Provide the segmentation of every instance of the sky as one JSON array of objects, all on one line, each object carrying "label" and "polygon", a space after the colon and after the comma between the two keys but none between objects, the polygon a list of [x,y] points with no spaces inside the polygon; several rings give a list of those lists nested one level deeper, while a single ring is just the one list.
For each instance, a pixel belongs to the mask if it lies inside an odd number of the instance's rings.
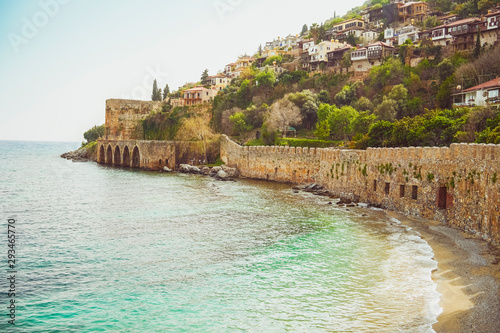
[{"label": "sky", "polygon": [[186,83],[198,81],[204,69],[208,69],[210,75],[214,75],[243,54],[253,55],[260,45],[279,37],[300,33],[304,24],[320,23],[332,17],[334,13],[342,15],[352,8],[360,5],[365,1],[285,0],[27,0],[0,0],[0,140],[51,141],[81,142],[85,131],[95,125],[102,125],[105,120],[105,103],[108,98],[150,100],[153,82],[156,78],[160,89],[168,85],[172,91]]}]

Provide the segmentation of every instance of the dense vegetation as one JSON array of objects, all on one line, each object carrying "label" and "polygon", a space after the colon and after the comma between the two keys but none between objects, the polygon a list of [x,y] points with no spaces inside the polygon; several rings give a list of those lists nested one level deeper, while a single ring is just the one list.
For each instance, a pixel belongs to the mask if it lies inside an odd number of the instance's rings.
[{"label": "dense vegetation", "polygon": [[[226,87],[203,112],[196,108],[175,107],[165,104],[161,113],[151,115],[142,124],[145,139],[165,140],[178,138],[180,127],[192,117],[199,117],[200,112],[205,114],[213,131],[230,135],[242,143],[255,144],[286,144],[294,146],[307,146],[344,145],[352,148],[412,146],[444,146],[456,142],[475,142],[500,143],[500,117],[499,112],[483,107],[452,109],[452,96],[458,86],[467,88],[500,76],[500,48],[486,45],[467,52],[452,53],[449,49],[431,45],[425,41],[414,45],[409,41],[399,47],[397,57],[387,57],[380,66],[374,66],[363,80],[355,80],[352,73],[345,71],[338,73],[322,71],[311,74],[304,71],[291,71],[278,75],[269,67],[262,71],[254,67],[250,67]],[[444,0],[429,0],[429,5],[438,11],[451,10],[464,17],[482,13],[493,5],[485,0],[477,1],[459,1],[452,4]],[[329,27],[349,17],[356,17],[361,9],[374,5],[385,5],[389,0],[374,0],[354,9],[342,18],[334,17],[322,24],[302,27],[302,33],[320,41]],[[280,56],[268,58],[264,65],[280,64],[290,60]],[[433,26],[439,24],[434,17],[429,17],[422,25]],[[282,139],[279,137],[290,135],[291,126],[298,139]],[[410,60],[416,56],[422,59],[419,63],[410,65]],[[170,97],[179,96],[185,87],[176,92],[170,93]],[[209,71],[204,71],[200,83],[206,80]],[[345,58],[345,68],[349,67],[349,59]]]}]

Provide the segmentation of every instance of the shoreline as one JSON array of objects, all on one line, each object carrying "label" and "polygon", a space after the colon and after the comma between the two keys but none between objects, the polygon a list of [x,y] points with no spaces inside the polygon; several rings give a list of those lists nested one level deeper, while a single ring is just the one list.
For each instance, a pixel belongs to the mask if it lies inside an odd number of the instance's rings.
[{"label": "shoreline", "polygon": [[387,215],[398,220],[403,224],[418,232],[421,236],[432,248],[438,267],[432,274],[432,278],[437,286],[437,291],[441,294],[440,305],[442,311],[433,327],[436,332],[451,332],[455,333],[468,332],[500,332],[500,249],[493,246],[481,239],[470,235],[441,223],[424,219],[419,217],[410,217],[396,212],[386,211]]},{"label": "shoreline", "polygon": [[[443,310],[432,327],[437,333],[446,332],[460,333],[477,332],[500,332],[500,248],[490,244],[486,241],[451,226],[435,221],[416,216],[408,216],[398,212],[385,210],[387,216],[397,219],[403,224],[418,232],[423,240],[427,242],[432,249],[438,268],[432,272],[432,279],[437,285],[436,289],[441,295],[439,305]],[[294,190],[305,190],[294,183],[288,183],[294,185]],[[326,193],[318,193],[306,190],[316,195],[326,195]],[[201,175],[210,176],[200,171]],[[188,172],[176,171],[180,173],[192,173]],[[350,202],[342,202],[348,205]]]}]

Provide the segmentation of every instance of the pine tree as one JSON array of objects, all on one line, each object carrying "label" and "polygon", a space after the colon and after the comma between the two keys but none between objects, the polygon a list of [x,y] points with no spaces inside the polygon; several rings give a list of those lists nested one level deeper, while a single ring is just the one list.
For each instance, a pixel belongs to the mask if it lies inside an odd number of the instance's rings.
[{"label": "pine tree", "polygon": [[161,95],[161,89],[158,88],[156,79],[155,79],[153,84],[152,97],[151,95],[152,101],[160,101],[162,100]]},{"label": "pine tree", "polygon": [[307,24],[304,24],[301,32],[301,35],[305,34],[308,30],[308,28]]},{"label": "pine tree", "polygon": [[205,69],[202,74],[201,77],[201,82],[202,84],[206,84],[208,80],[208,69]]},{"label": "pine tree", "polygon": [[165,100],[168,96],[168,95],[170,92],[168,84],[166,84],[165,88],[163,90],[163,100]]},{"label": "pine tree", "polygon": [[263,52],[262,45],[263,44],[260,44],[258,50],[259,57],[260,56],[262,56],[262,50]]},{"label": "pine tree", "polygon": [[481,52],[481,32],[478,25],[477,37],[476,40],[476,44],[474,49],[474,53],[473,54],[474,58],[478,58]]}]

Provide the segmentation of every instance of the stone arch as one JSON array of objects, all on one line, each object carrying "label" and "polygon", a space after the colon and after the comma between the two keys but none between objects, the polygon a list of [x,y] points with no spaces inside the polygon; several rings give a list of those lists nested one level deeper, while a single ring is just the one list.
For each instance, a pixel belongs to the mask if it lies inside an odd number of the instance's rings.
[{"label": "stone arch", "polygon": [[106,164],[111,164],[113,163],[113,159],[112,161],[113,155],[111,145],[108,145],[108,146],[106,154]]},{"label": "stone arch", "polygon": [[105,156],[104,145],[100,145],[99,154],[99,160],[98,158],[99,163],[104,164],[105,164]]},{"label": "stone arch", "polygon": [[141,160],[140,152],[137,146],[135,146],[133,150],[132,157],[132,167],[135,168],[140,168],[141,164],[140,162]]},{"label": "stone arch", "polygon": [[130,154],[128,146],[125,146],[124,150],[123,151],[123,161],[122,165],[126,167],[130,167],[131,166],[130,159]]},{"label": "stone arch", "polygon": [[121,155],[119,146],[118,145],[115,147],[114,156],[114,163],[112,163],[116,166],[120,166],[121,164]]}]

